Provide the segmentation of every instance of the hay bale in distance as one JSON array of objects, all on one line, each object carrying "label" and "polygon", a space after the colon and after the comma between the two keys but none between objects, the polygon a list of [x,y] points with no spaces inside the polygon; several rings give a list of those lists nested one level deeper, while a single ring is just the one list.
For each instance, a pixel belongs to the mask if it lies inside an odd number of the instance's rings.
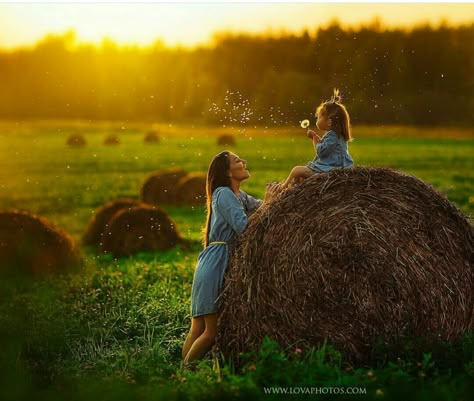
[{"label": "hay bale in distance", "polygon": [[107,230],[109,222],[116,213],[124,209],[129,209],[138,205],[140,201],[130,198],[119,198],[105,204],[98,209],[90,219],[82,240],[84,245],[99,245],[102,240],[103,233]]},{"label": "hay bale in distance", "polygon": [[223,353],[237,357],[240,352],[257,348],[266,334],[284,346],[318,346],[326,338],[352,362],[365,362],[378,339],[395,348],[406,339],[422,339],[427,345],[442,341],[453,341],[474,328],[474,265],[474,229],[460,211],[434,188],[411,176],[389,169],[358,167],[351,169],[340,169],[310,177],[298,186],[284,193],[255,213],[234,251],[226,275],[222,299],[217,346]]},{"label": "hay bale in distance", "polygon": [[157,131],[153,130],[152,131],[148,131],[145,136],[144,141],[147,143],[158,143],[160,140],[159,136]]},{"label": "hay bale in distance", "polygon": [[234,146],[236,145],[236,141],[234,136],[232,135],[220,135],[217,139],[217,145],[222,146]]},{"label": "hay bale in distance", "polygon": [[178,204],[185,205],[196,206],[200,205],[204,205],[206,201],[206,174],[202,173],[191,173],[186,176],[181,178],[177,184],[176,191],[176,199]]},{"label": "hay bale in distance", "polygon": [[107,145],[116,145],[120,143],[120,140],[118,136],[116,135],[111,135],[113,134],[109,135],[104,139],[104,144]]},{"label": "hay bale in distance", "polygon": [[67,139],[67,145],[73,147],[80,147],[85,146],[87,142],[83,135],[79,134],[75,133],[77,134],[71,134]]},{"label": "hay bale in distance", "polygon": [[22,211],[0,211],[0,275],[14,276],[37,277],[49,274],[64,273],[80,267],[82,262],[78,249],[70,235],[44,218]]},{"label": "hay bale in distance", "polygon": [[116,214],[109,223],[108,229],[104,234],[101,246],[100,251],[104,253],[110,253],[116,256],[126,256],[134,254],[141,251],[165,251],[170,249],[182,241],[175,224],[162,209],[156,206],[142,204],[129,209],[124,209]]},{"label": "hay bale in distance", "polygon": [[176,187],[179,180],[188,174],[184,169],[169,169],[171,170],[157,171],[150,175],[140,189],[140,200],[145,203],[156,205],[174,204],[176,201]]}]

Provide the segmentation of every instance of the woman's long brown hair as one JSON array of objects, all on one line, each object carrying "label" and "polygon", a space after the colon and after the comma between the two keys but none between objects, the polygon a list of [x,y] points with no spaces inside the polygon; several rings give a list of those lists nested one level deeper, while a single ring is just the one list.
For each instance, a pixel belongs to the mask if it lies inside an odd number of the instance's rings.
[{"label": "woman's long brown hair", "polygon": [[209,246],[209,235],[212,210],[212,195],[216,188],[223,186],[230,187],[231,183],[229,174],[230,168],[229,151],[222,151],[213,158],[208,170],[206,184],[206,204],[207,212],[206,223],[204,231],[204,247]]}]

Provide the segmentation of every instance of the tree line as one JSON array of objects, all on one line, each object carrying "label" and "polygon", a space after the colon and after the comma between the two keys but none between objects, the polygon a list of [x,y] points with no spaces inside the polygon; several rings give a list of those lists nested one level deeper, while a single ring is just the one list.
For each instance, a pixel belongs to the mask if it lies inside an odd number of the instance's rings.
[{"label": "tree line", "polygon": [[17,119],[45,118],[50,119],[130,120],[170,122],[188,122],[238,126],[245,125],[293,125],[302,119],[313,117],[316,106],[331,96],[333,87],[340,88],[353,123],[473,126],[474,115],[474,24],[456,27],[441,26],[437,28],[422,26],[407,30],[397,29],[385,30],[377,26],[344,29],[336,22],[327,27],[318,29],[315,33],[287,34],[277,38],[261,35],[217,34],[212,44],[191,49],[166,47],[159,41],[150,47],[120,46],[107,39],[99,46],[76,43],[75,33],[71,31],[61,35],[49,35],[32,47],[0,52],[0,118]]}]

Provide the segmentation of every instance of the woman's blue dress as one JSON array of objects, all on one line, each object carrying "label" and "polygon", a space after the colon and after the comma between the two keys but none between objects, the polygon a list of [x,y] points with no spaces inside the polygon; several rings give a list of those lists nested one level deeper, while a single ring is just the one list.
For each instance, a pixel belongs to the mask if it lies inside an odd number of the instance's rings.
[{"label": "woman's blue dress", "polygon": [[217,313],[218,309],[217,299],[221,290],[225,271],[229,260],[228,243],[232,241],[236,234],[240,235],[246,228],[248,221],[248,215],[253,212],[261,205],[262,201],[255,198],[240,190],[240,198],[228,187],[219,187],[213,192],[211,208],[212,209],[209,236],[209,245],[198,255],[198,262],[194,274],[192,290],[191,309],[192,317],[208,314]]}]

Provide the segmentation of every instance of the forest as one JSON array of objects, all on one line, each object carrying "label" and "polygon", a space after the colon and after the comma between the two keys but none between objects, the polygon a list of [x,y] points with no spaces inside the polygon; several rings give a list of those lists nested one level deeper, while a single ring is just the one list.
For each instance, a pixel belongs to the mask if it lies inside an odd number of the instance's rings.
[{"label": "forest", "polygon": [[159,40],[147,47],[118,45],[108,38],[98,45],[83,43],[78,45],[75,31],[70,31],[57,35],[49,34],[32,47],[0,51],[0,119],[61,119],[178,122],[217,125],[285,126],[313,116],[316,106],[331,97],[333,87],[340,88],[353,123],[435,126],[472,126],[474,120],[474,24],[455,27],[442,25],[436,28],[426,25],[407,30],[399,29],[388,30],[376,24],[357,28],[344,28],[336,21],[312,34],[307,31],[296,34],[282,34],[278,37],[259,35],[220,33],[208,44],[194,48],[168,47]]}]

